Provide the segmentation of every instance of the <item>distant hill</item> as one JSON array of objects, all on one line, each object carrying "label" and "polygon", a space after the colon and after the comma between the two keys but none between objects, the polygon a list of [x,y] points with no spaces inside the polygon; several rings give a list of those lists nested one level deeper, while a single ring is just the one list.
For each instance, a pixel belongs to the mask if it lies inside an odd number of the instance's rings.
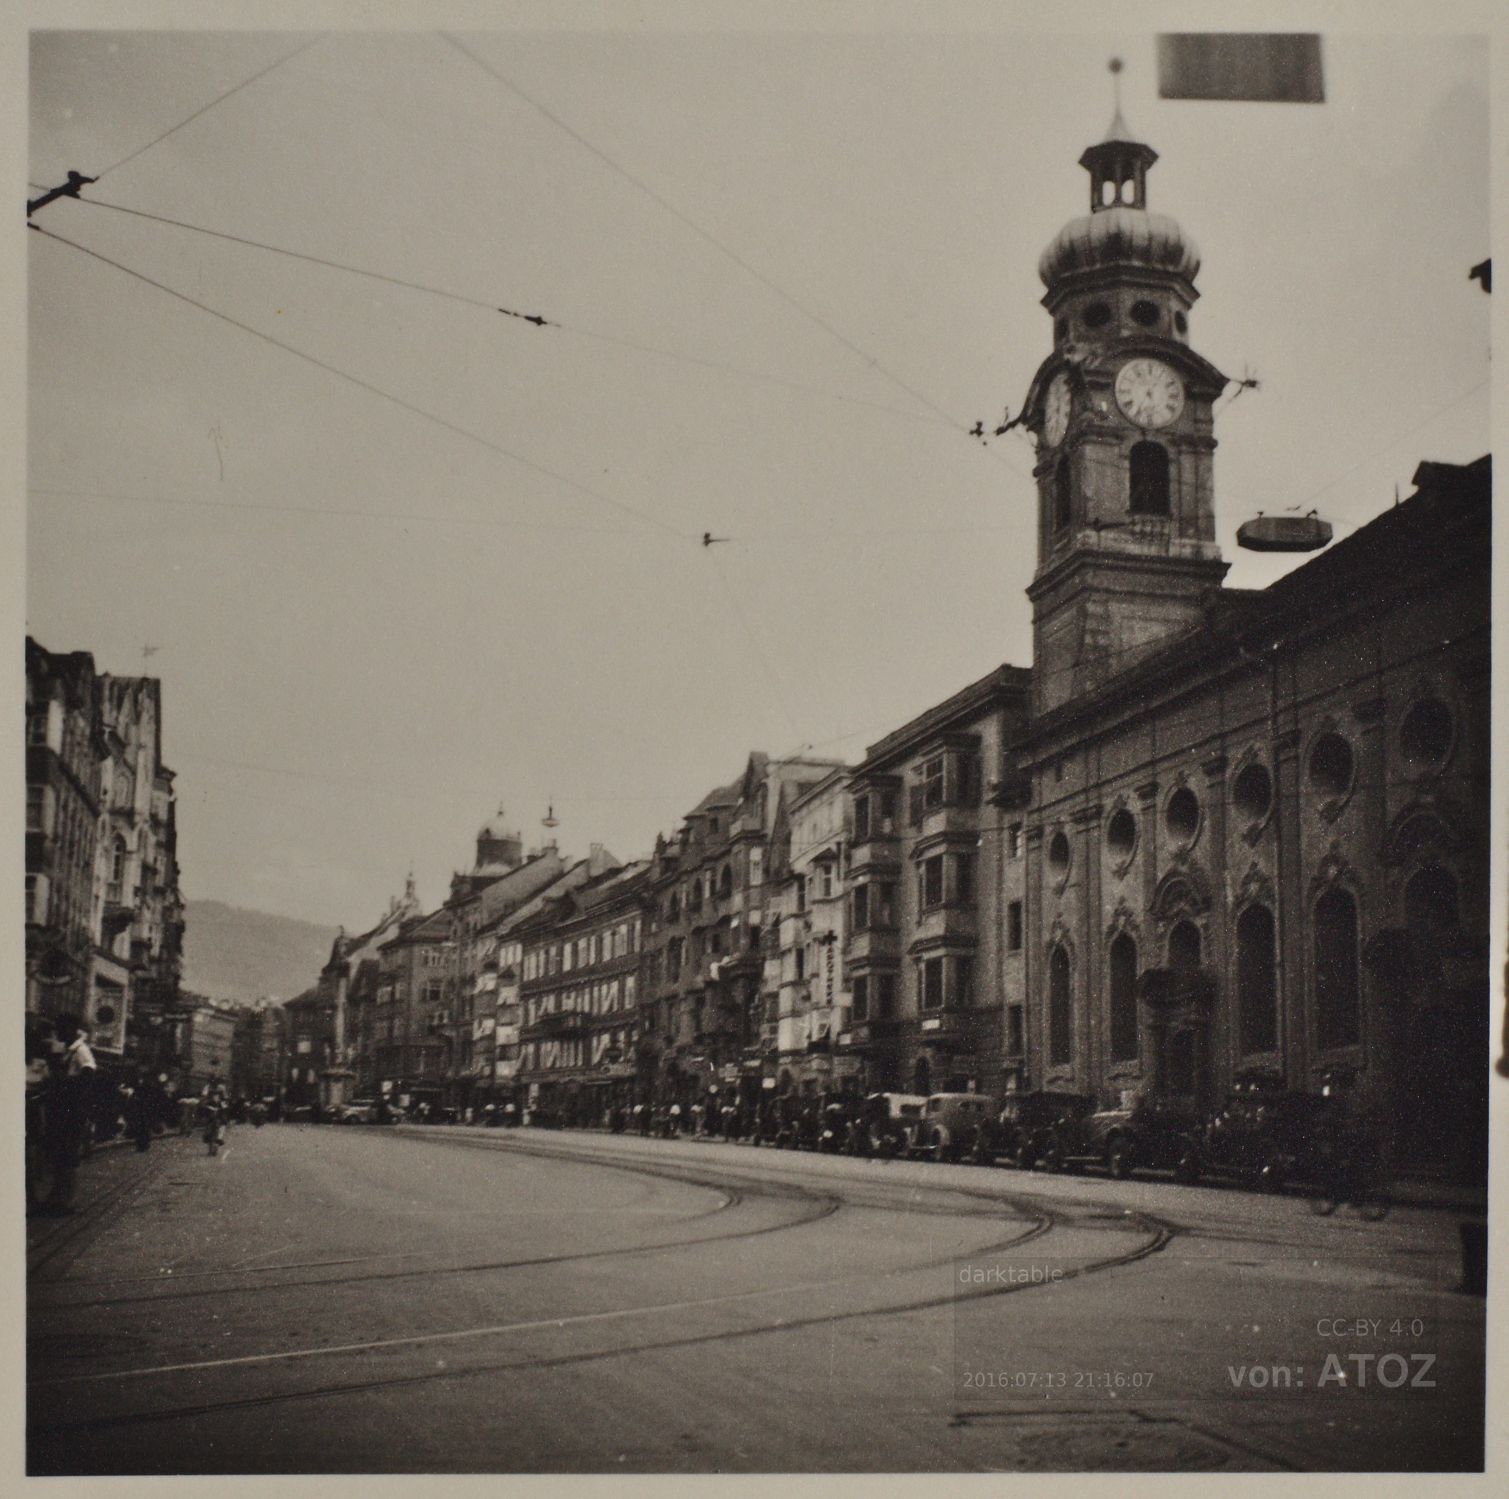
[{"label": "distant hill", "polygon": [[185,920],[183,988],[217,999],[244,1003],[272,994],[285,1001],[313,985],[329,956],[337,930],[276,915],[233,907],[218,901],[186,901]]}]

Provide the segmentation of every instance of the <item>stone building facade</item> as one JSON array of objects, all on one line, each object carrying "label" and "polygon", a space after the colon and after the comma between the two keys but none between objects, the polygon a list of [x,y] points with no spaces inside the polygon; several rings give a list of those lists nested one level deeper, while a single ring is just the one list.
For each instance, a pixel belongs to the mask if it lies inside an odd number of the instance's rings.
[{"label": "stone building facade", "polygon": [[1338,1072],[1353,1076],[1372,1107],[1411,1125],[1408,1144],[1424,1159],[1459,1146],[1482,1113],[1487,1075],[1490,464],[1419,466],[1415,494],[1264,591],[1226,590],[1214,529],[1214,400],[1226,382],[1188,343],[1199,256],[1175,221],[1146,209],[1152,149],[1130,138],[1118,116],[1111,138],[1086,152],[1093,211],[1063,228],[1041,259],[1054,347],[1034,378],[1021,419],[1038,441],[1038,566],[1034,584],[1033,714],[1008,753],[1002,783],[1025,788],[1026,1075],[1034,1085],[1115,1095],[1150,1085],[1207,1108],[1239,1072],[1263,1071],[1303,1090]]},{"label": "stone building facade", "polygon": [[778,760],[754,751],[739,779],[712,791],[688,814],[673,839],[658,838],[648,877],[651,929],[641,1013],[638,1063],[641,1095],[647,1100],[676,1100],[686,1104],[716,1088],[745,1095],[758,1090],[765,1075],[774,1076],[777,1053],[773,1025],[767,1026],[762,987],[766,957],[763,931],[770,893],[766,876],[772,823],[783,789],[790,795],[841,768],[837,761],[796,756]]},{"label": "stone building facade", "polygon": [[56,654],[27,638],[26,1008],[41,1019],[72,1012],[86,1022],[100,1062],[171,1071],[177,1063],[174,1038],[181,969],[183,922],[176,849],[176,811],[172,772],[162,762],[160,684],[154,678],[99,675],[89,653]]},{"label": "stone building facade", "polygon": [[847,1029],[850,996],[844,952],[848,898],[849,824],[848,771],[835,770],[815,784],[779,800],[770,841],[770,913],[766,928],[766,955],[763,988],[766,1032],[774,1026],[779,1088],[811,1093],[834,1092],[857,1080],[858,1068],[851,1055],[836,1056],[837,1037]]},{"label": "stone building facade", "polygon": [[543,903],[540,912],[517,930],[521,945],[519,1060],[516,1079],[531,1110],[544,1110],[568,1123],[601,1123],[613,1107],[628,1108],[634,1100],[640,975],[644,941],[647,861],[607,868]]},{"label": "stone building facade", "polygon": [[850,845],[846,955],[851,994],[850,1025],[837,1037],[840,1054],[855,1058],[861,1088],[921,1092],[974,1089],[999,1092],[1008,1066],[1018,1067],[1027,985],[1010,908],[1022,898],[1024,867],[1008,838],[1021,819],[1005,769],[1007,749],[1024,731],[1030,711],[1031,677],[1024,669],[1002,666],[876,743],[850,775]]}]

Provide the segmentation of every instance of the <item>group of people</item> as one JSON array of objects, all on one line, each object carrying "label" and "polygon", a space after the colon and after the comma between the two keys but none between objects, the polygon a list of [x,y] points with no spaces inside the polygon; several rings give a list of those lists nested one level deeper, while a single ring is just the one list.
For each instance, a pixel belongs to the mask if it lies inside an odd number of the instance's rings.
[{"label": "group of people", "polygon": [[143,1070],[105,1077],[90,1046],[87,1029],[78,1015],[64,1014],[50,1021],[28,1014],[25,1051],[25,1180],[28,1215],[60,1218],[74,1214],[79,1165],[99,1141],[125,1136],[139,1152],[149,1151],[154,1137],[175,1127],[183,1134],[238,1118],[265,1119],[263,1104],[231,1098],[224,1082],[215,1074],[201,1091],[175,1097],[168,1076]]},{"label": "group of people", "polygon": [[26,1038],[25,1168],[28,1212],[43,1216],[65,1216],[74,1212],[77,1167],[89,1143],[98,1066],[78,1016],[64,1014],[53,1023],[50,1035],[43,1026],[28,1024]]}]

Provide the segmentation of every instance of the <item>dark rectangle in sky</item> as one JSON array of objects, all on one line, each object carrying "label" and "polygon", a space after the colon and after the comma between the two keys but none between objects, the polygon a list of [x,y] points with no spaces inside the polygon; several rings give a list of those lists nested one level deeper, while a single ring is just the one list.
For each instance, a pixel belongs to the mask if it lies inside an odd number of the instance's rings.
[{"label": "dark rectangle in sky", "polygon": [[1324,103],[1321,39],[1319,34],[1187,33],[1158,36],[1159,96],[1168,99]]}]

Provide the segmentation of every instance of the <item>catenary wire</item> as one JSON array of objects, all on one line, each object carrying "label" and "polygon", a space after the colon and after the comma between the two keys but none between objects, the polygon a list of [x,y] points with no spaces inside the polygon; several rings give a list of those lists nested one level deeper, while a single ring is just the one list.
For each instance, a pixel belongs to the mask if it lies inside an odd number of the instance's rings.
[{"label": "catenary wire", "polygon": [[[955,429],[965,433],[969,428],[931,399],[868,353],[827,319],[793,295],[706,229],[563,119],[448,33],[439,31],[441,37],[477,67],[545,118],[618,175],[630,182],[667,213],[879,373]],[[989,447],[985,450],[1019,477],[1029,477]]]},{"label": "catenary wire", "polygon": [[692,533],[684,532],[657,517],[585,485],[420,406],[414,404],[362,378],[307,353],[113,259],[31,222],[27,228],[103,263],[205,313],[418,416],[594,500],[685,541],[699,541]]},{"label": "catenary wire", "polygon": [[324,32],[308,39],[292,51],[285,54],[199,108],[181,121],[96,174],[95,181],[99,180],[142,155],[167,139],[223,102],[300,55],[326,37]]},{"label": "catenary wire", "polygon": [[790,390],[867,408],[909,420],[953,428],[957,425],[945,416],[921,413],[791,380],[781,376],[585,328],[553,318],[525,314],[470,295],[345,263],[116,203],[79,196],[69,201],[125,214],[233,243],[416,291],[584,338],[761,382],[773,384]]}]

